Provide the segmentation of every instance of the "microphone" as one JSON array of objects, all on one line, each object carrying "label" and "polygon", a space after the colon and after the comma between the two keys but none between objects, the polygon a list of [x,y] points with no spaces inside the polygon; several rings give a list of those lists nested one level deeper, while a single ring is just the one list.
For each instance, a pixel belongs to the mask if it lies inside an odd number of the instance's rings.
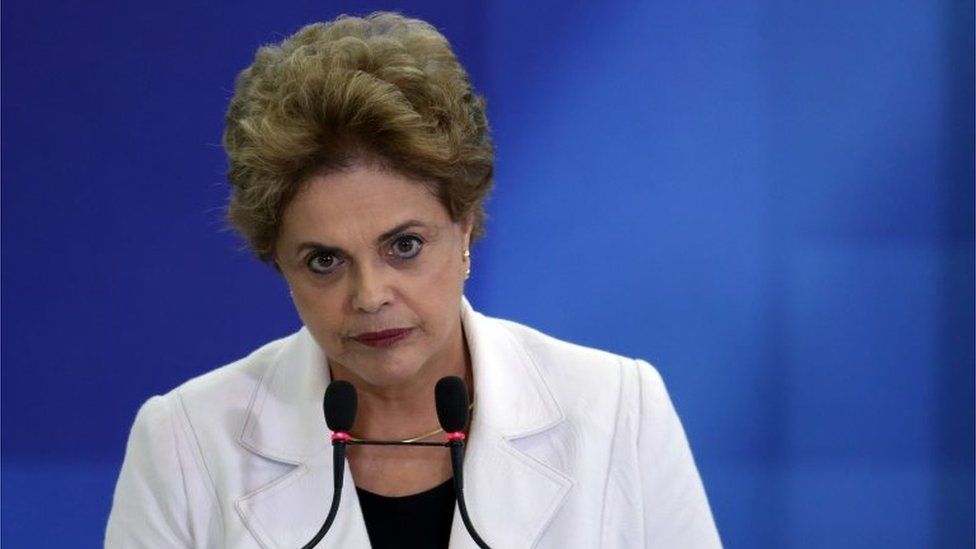
[{"label": "microphone", "polygon": [[348,433],[355,419],[357,406],[357,394],[353,385],[346,381],[334,381],[327,387],[323,400],[323,409],[327,425],[332,432],[333,456],[334,490],[330,511],[323,525],[315,535],[302,549],[312,549],[317,545],[329,530],[336,516],[339,506],[343,483],[346,447],[350,437]]},{"label": "microphone", "polygon": [[463,459],[465,435],[463,431],[468,422],[469,401],[467,388],[463,380],[456,376],[447,376],[439,380],[435,387],[435,401],[438,418],[441,425],[448,437],[448,445],[450,449],[453,474],[453,482],[459,511],[464,524],[471,537],[481,549],[490,549],[474,528],[467,511],[463,493]]},{"label": "microphone", "polygon": [[328,386],[323,399],[323,409],[327,425],[333,433],[348,433],[354,422],[357,411],[357,394],[354,386],[346,381],[334,381]]}]

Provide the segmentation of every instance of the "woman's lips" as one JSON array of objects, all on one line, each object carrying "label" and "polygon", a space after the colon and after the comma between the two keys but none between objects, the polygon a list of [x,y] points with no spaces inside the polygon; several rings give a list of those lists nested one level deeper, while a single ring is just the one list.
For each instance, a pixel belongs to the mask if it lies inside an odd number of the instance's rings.
[{"label": "woman's lips", "polygon": [[350,337],[355,341],[371,347],[389,347],[394,345],[405,338],[412,332],[413,328],[402,328],[363,333]]}]

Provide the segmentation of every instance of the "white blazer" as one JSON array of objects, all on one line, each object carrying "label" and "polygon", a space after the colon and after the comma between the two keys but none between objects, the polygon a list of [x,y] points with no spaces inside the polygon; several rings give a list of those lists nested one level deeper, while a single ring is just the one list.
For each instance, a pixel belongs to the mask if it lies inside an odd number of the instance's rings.
[{"label": "white blazer", "polygon": [[[682,427],[658,373],[647,363],[559,341],[521,325],[480,315],[463,302],[462,319],[472,358],[475,406],[464,465],[466,502],[474,526],[493,549],[540,548],[710,548],[722,546]],[[330,378],[324,354],[305,328],[290,336],[270,343],[243,359],[188,382],[165,395],[151,398],[140,410],[132,428],[108,523],[105,547],[126,549],[184,547],[298,549],[316,533],[326,516],[332,497],[332,450],[320,403]],[[337,518],[319,548],[369,548],[369,540],[348,466]],[[456,513],[452,527],[450,549],[476,548]]]}]

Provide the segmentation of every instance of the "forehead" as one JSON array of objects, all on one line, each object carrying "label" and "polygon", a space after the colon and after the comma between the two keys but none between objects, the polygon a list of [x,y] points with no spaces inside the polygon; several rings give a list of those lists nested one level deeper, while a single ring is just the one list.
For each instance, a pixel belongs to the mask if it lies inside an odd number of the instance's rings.
[{"label": "forehead", "polygon": [[372,238],[407,220],[417,220],[432,226],[441,226],[451,221],[448,212],[426,185],[393,172],[369,165],[356,165],[346,170],[326,175],[313,176],[306,182],[284,210],[279,239],[286,240],[311,238],[336,242],[354,238]]}]

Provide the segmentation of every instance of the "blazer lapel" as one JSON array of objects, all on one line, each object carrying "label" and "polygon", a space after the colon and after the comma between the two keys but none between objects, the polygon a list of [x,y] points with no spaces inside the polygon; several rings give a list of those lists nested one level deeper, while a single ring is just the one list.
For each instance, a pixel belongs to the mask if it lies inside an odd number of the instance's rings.
[{"label": "blazer lapel", "polygon": [[[286,475],[238,500],[237,509],[250,531],[265,548],[295,549],[303,546],[316,534],[327,516],[331,502],[333,489],[331,449],[327,449]],[[335,521],[323,540],[317,547],[366,548],[370,546],[352,477],[346,467],[340,505]]]},{"label": "blazer lapel", "polygon": [[[333,494],[332,451],[329,434],[322,412],[322,397],[330,379],[325,356],[304,327],[287,342],[269,367],[253,398],[240,439],[241,444],[261,456],[278,462],[296,465],[294,469],[238,499],[234,505],[247,528],[263,547],[270,549],[295,549],[307,543],[320,528],[328,513]],[[319,547],[369,547],[369,541],[351,474],[346,466],[340,507],[334,523]]]}]

